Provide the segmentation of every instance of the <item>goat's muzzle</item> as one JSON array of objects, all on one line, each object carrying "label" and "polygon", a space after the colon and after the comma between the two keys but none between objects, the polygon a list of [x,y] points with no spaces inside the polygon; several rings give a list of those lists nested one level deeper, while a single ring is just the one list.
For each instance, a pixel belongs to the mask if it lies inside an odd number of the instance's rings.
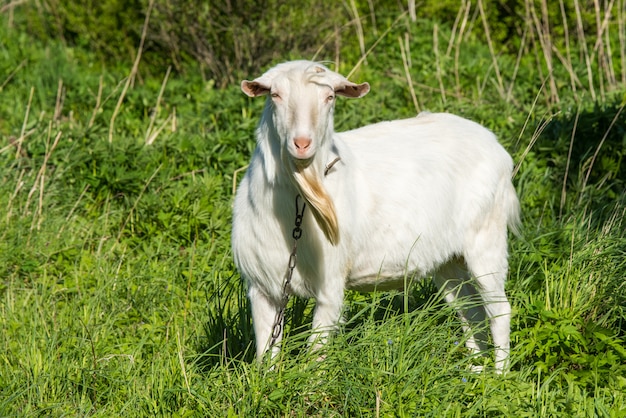
[{"label": "goat's muzzle", "polygon": [[312,138],[304,136],[300,136],[293,139],[294,149],[295,147],[295,153],[294,157],[301,160],[307,160],[312,158]]}]

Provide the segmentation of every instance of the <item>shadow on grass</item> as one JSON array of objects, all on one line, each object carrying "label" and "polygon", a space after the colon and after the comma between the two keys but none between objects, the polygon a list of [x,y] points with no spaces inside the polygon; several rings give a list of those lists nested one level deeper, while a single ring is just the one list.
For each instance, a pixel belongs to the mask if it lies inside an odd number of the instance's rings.
[{"label": "shadow on grass", "polygon": [[566,217],[573,212],[584,210],[590,214],[594,227],[600,227],[611,218],[616,200],[623,199],[626,186],[626,151],[626,115],[625,104],[615,101],[608,104],[594,104],[585,108],[567,110],[550,121],[536,143],[534,150],[538,157],[533,160],[540,162],[539,168],[544,170],[548,177],[542,176],[547,181],[539,188],[559,206],[559,214]]},{"label": "shadow on grass", "polygon": [[[209,317],[204,329],[204,333],[196,346],[196,357],[195,362],[201,370],[207,370],[219,366],[224,366],[235,361],[253,362],[255,358],[255,344],[250,307],[244,286],[236,273],[228,277],[212,294],[207,294]],[[382,323],[389,318],[419,310],[427,306],[433,307],[433,298],[438,298],[437,291],[430,279],[424,279],[413,284],[407,293],[401,292],[381,292],[365,293],[349,292],[346,296],[344,315],[346,332],[356,330],[366,322],[373,320]],[[313,299],[292,297],[287,307],[285,315],[285,340],[298,339],[303,335],[308,336],[311,330],[311,325],[315,303]],[[306,344],[293,344],[293,348],[288,349],[290,354],[296,356],[306,349]],[[442,299],[435,303],[446,304]]]}]

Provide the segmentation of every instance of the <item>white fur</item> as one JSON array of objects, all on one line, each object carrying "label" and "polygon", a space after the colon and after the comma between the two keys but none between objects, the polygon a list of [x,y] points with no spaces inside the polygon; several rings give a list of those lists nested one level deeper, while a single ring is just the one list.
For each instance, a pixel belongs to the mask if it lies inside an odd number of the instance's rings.
[{"label": "white fur", "polygon": [[[519,204],[511,182],[512,160],[490,131],[475,123],[453,115],[423,113],[414,118],[380,123],[341,133],[335,133],[333,127],[334,94],[360,98],[370,90],[366,82],[358,85],[314,62],[296,61],[279,65],[252,82],[242,81],[242,91],[251,96],[269,94],[257,132],[257,145],[248,170],[237,191],[233,217],[232,246],[235,264],[248,283],[259,359],[267,351],[274,320],[281,303],[282,287],[293,242],[292,233],[295,216],[295,197],[299,192],[308,198],[306,189],[312,184],[321,190],[317,210],[309,201],[303,223],[303,235],[298,244],[297,263],[291,284],[293,294],[317,299],[312,327],[317,331],[315,345],[320,344],[340,319],[345,289],[364,290],[402,288],[404,275],[432,276],[439,287],[444,287],[447,301],[452,302],[459,296],[479,297],[479,307],[459,311],[469,335],[468,347],[478,352],[486,349],[486,336],[472,333],[470,325],[486,317],[490,322],[498,371],[506,368],[509,350],[510,306],[503,289],[507,272],[507,225],[513,227],[518,223]],[[337,156],[341,158],[324,177],[324,167]],[[336,216],[337,232],[332,230],[331,211]]]}]

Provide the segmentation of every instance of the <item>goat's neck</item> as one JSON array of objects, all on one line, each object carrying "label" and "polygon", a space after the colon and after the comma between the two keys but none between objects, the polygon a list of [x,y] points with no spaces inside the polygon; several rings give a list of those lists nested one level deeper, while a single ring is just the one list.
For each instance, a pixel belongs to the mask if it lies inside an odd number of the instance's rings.
[{"label": "goat's neck", "polygon": [[257,147],[254,158],[259,160],[267,184],[272,187],[279,185],[290,185],[291,183],[289,172],[282,162],[280,141],[275,130],[271,124],[267,122],[264,117],[259,125],[257,129]]},{"label": "goat's neck", "polygon": [[331,161],[331,137],[321,142],[322,146],[318,149],[314,158],[306,165],[300,165],[292,159],[290,159],[294,169],[292,177],[292,181],[308,204],[313,215],[322,231],[326,237],[332,244],[336,245],[339,240],[339,233],[337,217],[333,201],[331,197],[328,193],[324,184],[326,167]]},{"label": "goat's neck", "polygon": [[306,165],[300,164],[285,150],[279,137],[272,124],[263,117],[257,131],[258,140],[257,149],[255,155],[259,160],[264,172],[266,184],[272,187],[281,187],[293,188],[294,194],[300,193],[308,204],[313,215],[324,234],[330,242],[336,245],[339,240],[339,229],[334,204],[324,185],[324,173],[326,165],[334,159],[332,151],[333,147],[333,141],[332,132],[326,132],[327,137],[320,140],[316,154]]}]

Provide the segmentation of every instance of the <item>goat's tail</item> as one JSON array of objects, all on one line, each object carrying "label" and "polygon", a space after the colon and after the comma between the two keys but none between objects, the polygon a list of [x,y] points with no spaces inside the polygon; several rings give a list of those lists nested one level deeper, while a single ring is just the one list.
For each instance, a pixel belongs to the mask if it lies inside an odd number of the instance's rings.
[{"label": "goat's tail", "polygon": [[300,167],[296,166],[294,177],[296,183],[301,193],[309,205],[312,213],[318,224],[328,240],[334,245],[337,245],[339,241],[339,230],[335,207],[332,200],[324,188],[319,175],[315,172],[313,167]]},{"label": "goat's tail", "polygon": [[516,236],[520,235],[521,220],[520,219],[520,204],[513,184],[507,179],[504,186],[501,189],[503,206],[505,211],[505,217],[506,215],[508,229]]}]

